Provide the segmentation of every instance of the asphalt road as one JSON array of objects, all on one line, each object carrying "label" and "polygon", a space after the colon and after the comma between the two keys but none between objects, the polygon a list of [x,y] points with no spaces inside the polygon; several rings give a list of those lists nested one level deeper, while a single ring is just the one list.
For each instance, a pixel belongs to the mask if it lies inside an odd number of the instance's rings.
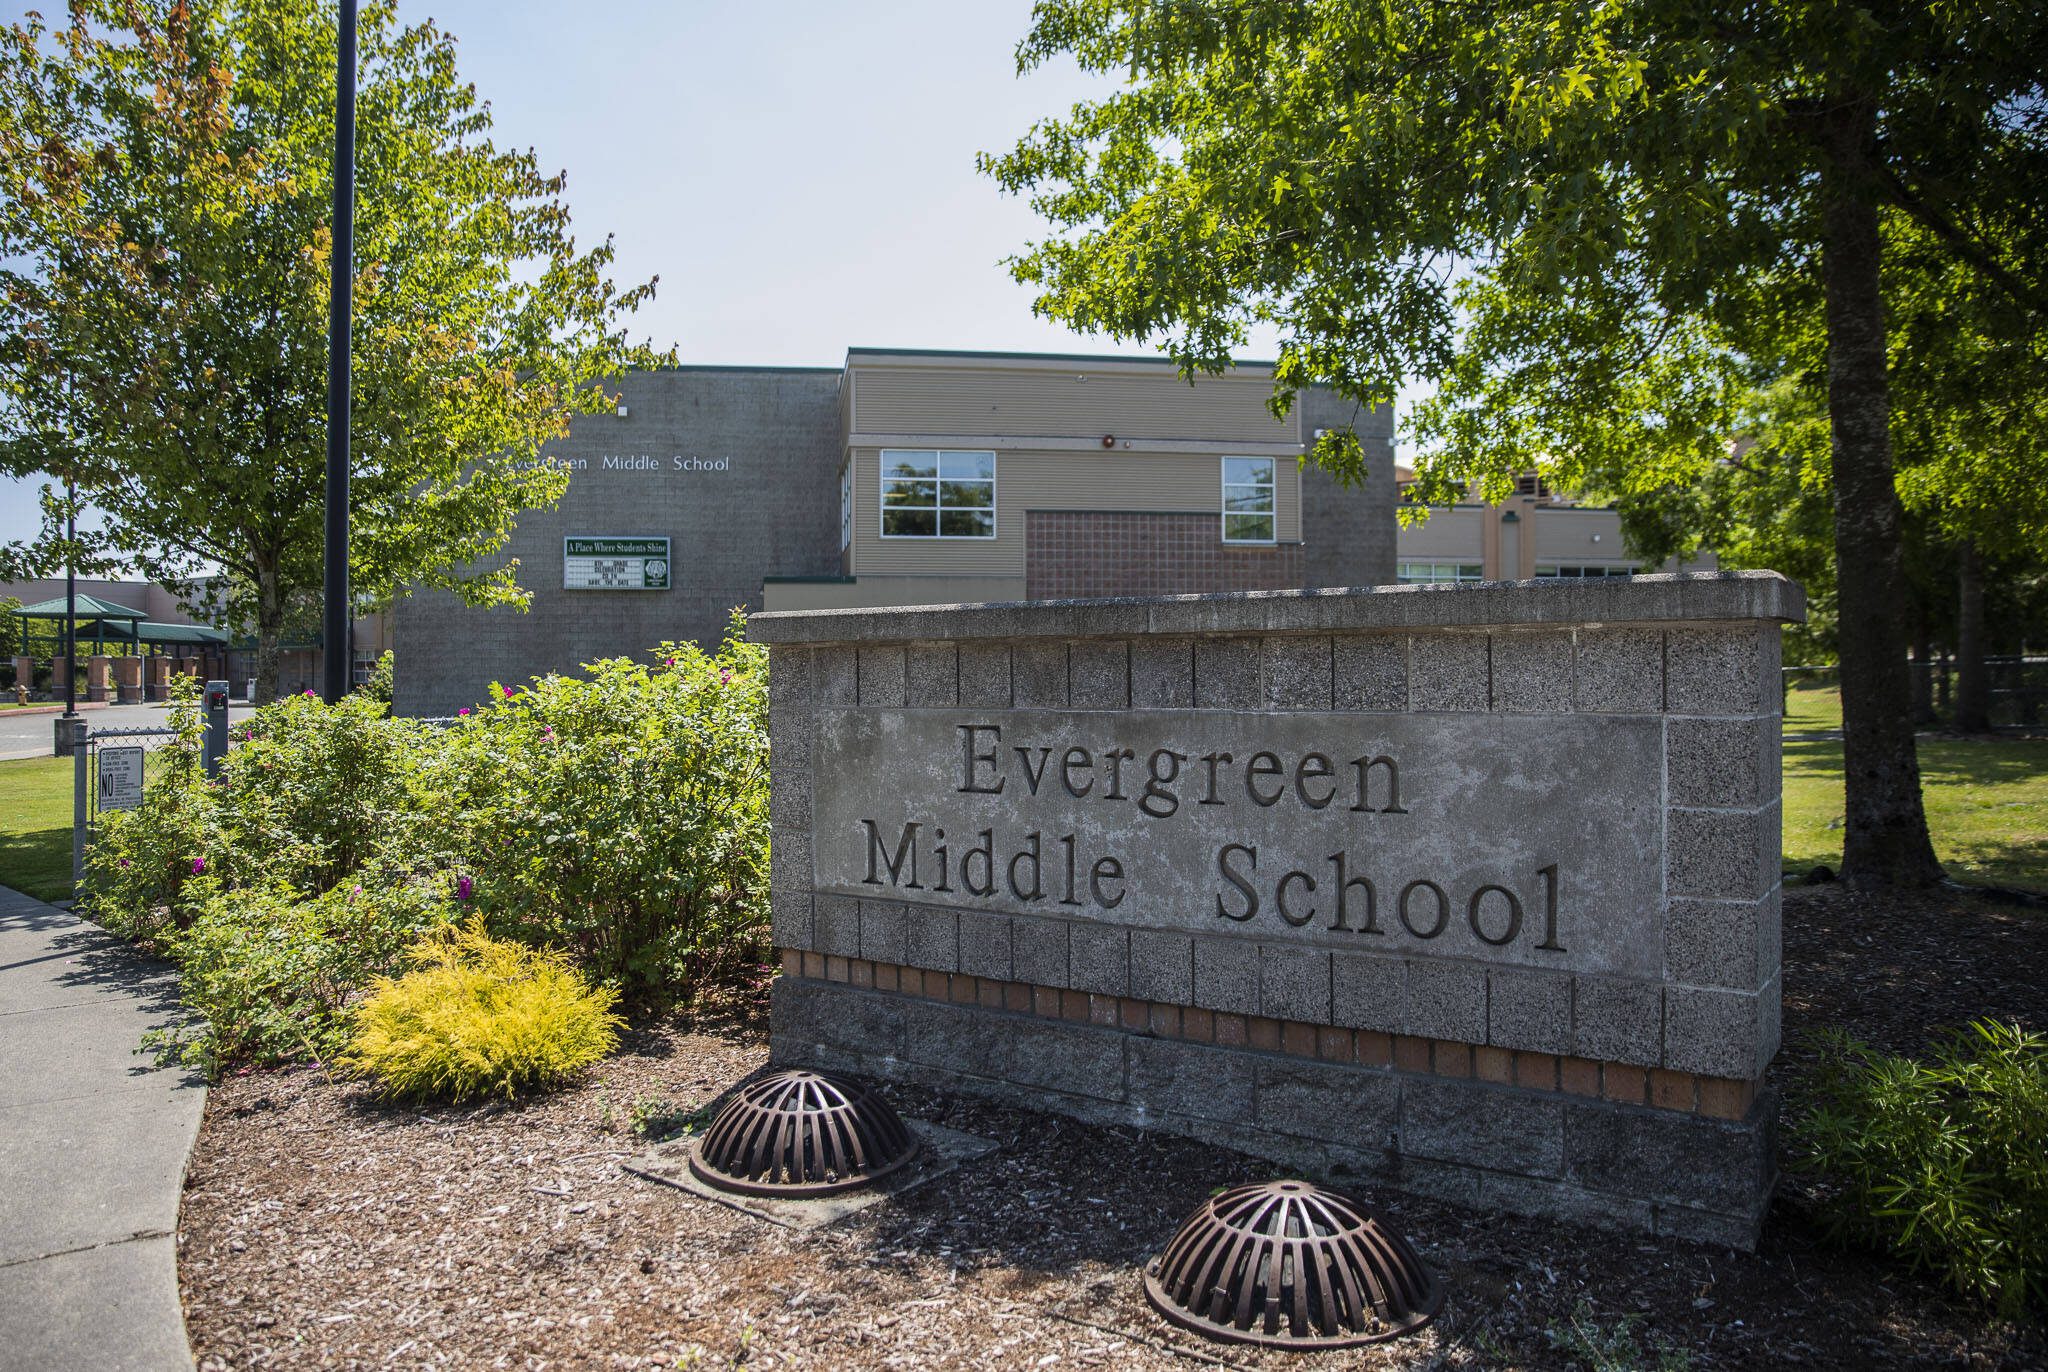
[{"label": "asphalt road", "polygon": [[[53,755],[54,721],[60,716],[53,714],[0,710],[0,760]],[[91,729],[162,727],[166,722],[167,704],[115,705],[80,711]],[[230,707],[230,720],[239,720],[251,713],[247,705]]]}]

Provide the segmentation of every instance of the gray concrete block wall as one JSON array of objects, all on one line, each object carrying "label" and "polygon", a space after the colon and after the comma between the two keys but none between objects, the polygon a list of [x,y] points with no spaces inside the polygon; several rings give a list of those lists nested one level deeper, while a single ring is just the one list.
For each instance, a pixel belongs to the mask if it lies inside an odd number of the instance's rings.
[{"label": "gray concrete block wall", "polygon": [[1309,464],[1302,470],[1304,584],[1313,587],[1348,587],[1393,583],[1396,578],[1396,493],[1392,406],[1384,405],[1367,409],[1341,399],[1325,388],[1315,387],[1303,392],[1295,401],[1304,444],[1311,443],[1318,428],[1352,428],[1363,444],[1366,473],[1365,485],[1346,487],[1321,468]]},{"label": "gray concrete block wall", "polygon": [[[1307,1150],[1333,1168],[1357,1145],[1288,1130],[1280,1101],[1312,1099],[1308,1078],[1401,1096],[1385,1164],[1399,1182],[1526,1209],[1737,1242],[1752,1234],[1768,1189],[1768,1105],[1747,1107],[1779,1042],[1777,643],[1780,620],[1798,615],[1797,589],[1771,578],[1641,578],[1593,589],[1548,583],[1438,591],[1196,597],[1036,606],[757,617],[754,631],[770,642],[778,944],[784,948],[983,980],[997,1000],[1078,994],[1100,1023],[1034,1028],[1049,1052],[1083,1030],[1127,1038],[1120,1074],[1091,1046],[1087,1067],[1107,1093],[1077,1101],[1070,1082],[1021,1083],[941,1052],[867,1056],[811,1016],[843,991],[789,978],[777,1010],[777,1055],[987,1089],[1093,1117],[1162,1124],[1281,1157]],[[1526,715],[1650,720],[1661,749],[1654,955],[1639,976],[1260,938],[1241,930],[1120,927],[1062,912],[948,908],[932,893],[874,901],[820,889],[807,826],[820,709],[953,708],[952,700],[981,709],[1182,710],[1230,715],[1342,710],[1468,720],[1472,730]],[[1741,1153],[1742,1199],[1703,1181],[1660,1196],[1638,1194],[1589,1150],[1607,1128],[1678,1157],[1694,1145]],[[1313,1047],[1319,1025],[1343,1042],[1408,1044],[1387,1062],[1301,1066],[1297,1029]],[[1252,1093],[1218,1088],[1168,1108],[1160,1063],[1197,1056]],[[1215,1025],[1214,1043],[1165,1046],[1132,1029],[1150,1013]],[[1574,1100],[1571,1081],[1589,1067],[1601,1099]],[[1749,1111],[1732,1120],[1707,1111],[1708,1091]],[[1259,1104],[1259,1071],[1290,1083]],[[1571,796],[1529,796],[1527,804],[1570,805]],[[1462,1125],[1442,1101],[1473,1102]],[[1613,1111],[1634,1123],[1595,1126]]]},{"label": "gray concrete block wall", "polygon": [[[467,608],[447,592],[419,592],[400,601],[394,613],[396,709],[402,714],[437,715],[477,702],[493,679],[514,685],[548,672],[574,673],[581,663],[603,657],[646,654],[661,641],[691,640],[715,647],[734,608],[759,609],[765,575],[833,575],[839,572],[837,474],[843,458],[837,369],[684,368],[631,374],[614,383],[629,412],[577,416],[567,436],[546,445],[547,455],[581,465],[557,508],[522,514],[503,557],[519,559],[521,584],[535,592],[529,610]],[[576,535],[669,536],[674,567],[668,591],[563,591],[562,539]],[[656,470],[605,469],[606,457],[650,457],[662,465]],[[676,456],[728,461],[725,471],[675,470]]]}]

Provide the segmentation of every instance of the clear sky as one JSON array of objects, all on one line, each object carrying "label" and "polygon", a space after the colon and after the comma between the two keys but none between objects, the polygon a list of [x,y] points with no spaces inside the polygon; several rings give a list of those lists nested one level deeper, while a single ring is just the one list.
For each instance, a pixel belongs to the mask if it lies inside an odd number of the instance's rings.
[{"label": "clear sky", "polygon": [[[621,284],[659,275],[659,294],[640,314],[635,332],[678,347],[686,363],[838,365],[848,345],[1141,353],[1033,317],[1030,292],[1010,279],[1000,262],[1041,230],[1032,211],[974,171],[975,153],[1006,149],[1037,117],[1063,110],[1094,87],[1069,65],[1017,78],[1012,49],[1028,27],[1029,0],[895,0],[855,5],[809,0],[613,0],[589,7],[523,0],[398,0],[402,19],[433,18],[457,36],[460,70],[492,105],[500,143],[534,147],[543,166],[568,170],[567,198],[580,237],[615,236]],[[0,542],[30,535],[37,525],[33,485],[0,483]],[[1273,338],[1254,337],[1247,356],[1271,357]]]}]

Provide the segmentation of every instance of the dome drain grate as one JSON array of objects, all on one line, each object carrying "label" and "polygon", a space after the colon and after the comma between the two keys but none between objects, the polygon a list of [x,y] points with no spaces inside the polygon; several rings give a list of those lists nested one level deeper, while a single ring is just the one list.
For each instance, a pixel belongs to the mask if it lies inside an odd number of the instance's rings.
[{"label": "dome drain grate", "polygon": [[1294,1179],[1241,1185],[1212,1196],[1185,1221],[1145,1276],[1145,1295],[1162,1316],[1181,1327],[1223,1341],[1298,1348],[1339,1348],[1394,1338],[1425,1326],[1440,1310],[1444,1289],[1410,1244],[1373,1211],[1351,1197]]},{"label": "dome drain grate", "polygon": [[690,1152],[689,1170],[708,1186],[745,1195],[797,1199],[827,1196],[868,1186],[896,1172],[919,1155],[920,1144],[889,1105],[870,1088],[851,1080],[803,1070],[784,1070],[746,1084],[722,1110]]}]

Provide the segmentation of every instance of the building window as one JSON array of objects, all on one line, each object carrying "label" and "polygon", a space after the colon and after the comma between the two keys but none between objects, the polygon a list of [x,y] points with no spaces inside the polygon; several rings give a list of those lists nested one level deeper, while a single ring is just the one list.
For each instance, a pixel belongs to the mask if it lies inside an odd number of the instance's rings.
[{"label": "building window", "polygon": [[1538,564],[1535,569],[1536,578],[1592,578],[1616,576],[1631,576],[1637,569],[1633,564]]},{"label": "building window", "polygon": [[881,533],[883,537],[995,538],[996,461],[994,452],[915,450],[882,450],[880,467]]},{"label": "building window", "polygon": [[1222,536],[1225,543],[1272,543],[1276,542],[1275,465],[1273,458],[1226,457],[1222,458]]},{"label": "building window", "polygon": [[1483,566],[1479,564],[1421,561],[1401,561],[1398,566],[1399,582],[1410,584],[1479,582],[1483,579]]}]

